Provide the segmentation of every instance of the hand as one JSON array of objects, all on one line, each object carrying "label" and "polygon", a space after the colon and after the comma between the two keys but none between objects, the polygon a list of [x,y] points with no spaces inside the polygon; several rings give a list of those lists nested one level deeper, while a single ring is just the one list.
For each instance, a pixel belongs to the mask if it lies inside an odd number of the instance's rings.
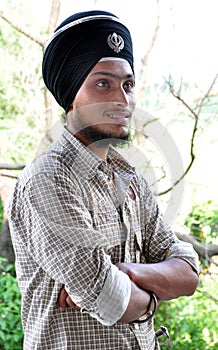
[{"label": "hand", "polygon": [[128,275],[131,280],[135,283],[137,284],[138,279],[140,276],[140,272],[141,274],[140,268],[143,268],[143,266],[142,264],[132,263],[117,263],[116,266],[123,272]]},{"label": "hand", "polygon": [[67,306],[68,306],[76,310],[80,310],[80,306],[79,308],[72,300],[68,294],[65,288],[63,286],[62,289],[60,291],[58,298],[58,304],[59,308],[61,311],[65,311]]}]

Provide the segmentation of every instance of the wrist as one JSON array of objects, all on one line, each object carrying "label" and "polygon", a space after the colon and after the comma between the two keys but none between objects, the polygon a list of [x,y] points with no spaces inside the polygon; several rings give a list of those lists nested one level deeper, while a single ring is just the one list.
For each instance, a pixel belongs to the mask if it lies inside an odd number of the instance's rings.
[{"label": "wrist", "polygon": [[157,298],[154,292],[149,291],[145,291],[149,294],[150,298],[150,299],[145,312],[140,318],[131,322],[132,323],[142,323],[146,322],[154,316],[157,310],[158,302],[157,303]]}]

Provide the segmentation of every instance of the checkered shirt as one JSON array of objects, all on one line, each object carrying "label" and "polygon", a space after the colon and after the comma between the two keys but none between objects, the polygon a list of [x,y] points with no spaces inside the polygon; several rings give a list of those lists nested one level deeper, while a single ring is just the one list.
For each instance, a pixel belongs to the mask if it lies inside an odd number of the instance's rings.
[{"label": "checkered shirt", "polygon": [[[46,152],[25,168],[18,180],[9,207],[8,212],[11,234],[16,256],[16,265],[17,277],[22,296],[22,320],[24,331],[24,350],[84,350],[142,349],[151,350],[160,349],[156,338],[152,319],[142,324],[117,323],[128,305],[131,287],[129,277],[116,267],[117,262],[155,263],[174,256],[184,259],[197,269],[196,256],[191,246],[178,240],[172,231],[164,223],[156,202],[146,182],[112,147],[109,151],[107,164],[82,144],[68,131],[64,130],[62,137],[49,148]],[[81,307],[80,311],[68,307],[65,312],[59,310],[57,303],[59,293],[63,285],[75,303]]]}]

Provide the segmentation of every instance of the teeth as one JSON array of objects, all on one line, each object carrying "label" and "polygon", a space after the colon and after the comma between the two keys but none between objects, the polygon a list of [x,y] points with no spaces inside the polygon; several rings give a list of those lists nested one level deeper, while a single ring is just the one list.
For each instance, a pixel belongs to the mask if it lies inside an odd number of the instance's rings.
[{"label": "teeth", "polygon": [[109,114],[107,115],[111,118],[117,119],[122,118],[127,118],[127,117],[122,115],[118,115]]}]

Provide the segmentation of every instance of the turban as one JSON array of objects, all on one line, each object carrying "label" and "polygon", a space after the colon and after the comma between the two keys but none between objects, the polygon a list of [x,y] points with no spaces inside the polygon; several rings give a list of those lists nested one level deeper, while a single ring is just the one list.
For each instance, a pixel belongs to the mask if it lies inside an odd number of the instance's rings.
[{"label": "turban", "polygon": [[125,25],[120,22],[119,18],[109,12],[92,10],[94,11],[80,12],[69,17],[58,26],[51,37],[48,41],[44,51],[42,66],[42,73],[45,84],[60,105],[67,113],[78,91],[86,78],[92,69],[100,59],[107,57],[113,57],[125,59],[130,65],[134,73],[133,55],[131,35]]}]

